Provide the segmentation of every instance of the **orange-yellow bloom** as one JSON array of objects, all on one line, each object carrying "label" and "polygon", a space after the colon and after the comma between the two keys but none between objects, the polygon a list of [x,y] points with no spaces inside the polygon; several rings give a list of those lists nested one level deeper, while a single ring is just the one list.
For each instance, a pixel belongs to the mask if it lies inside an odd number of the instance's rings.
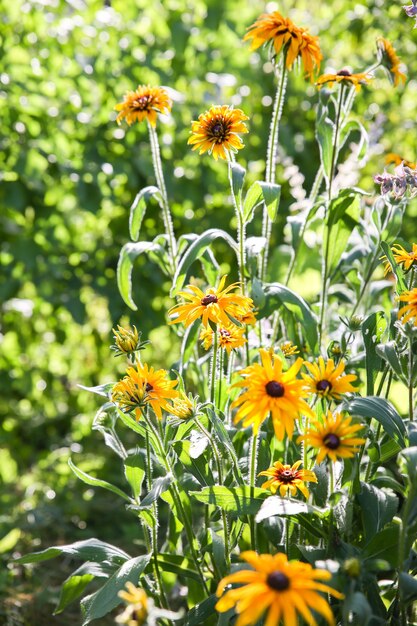
[{"label": "orange-yellow bloom", "polygon": [[262,14],[248,29],[248,31],[244,37],[244,41],[251,40],[251,48],[254,50],[268,42],[272,42],[275,52],[277,55],[284,50],[286,68],[290,69],[297,58],[301,59],[306,73],[309,78],[312,78],[314,71],[319,69],[322,58],[318,37],[310,35],[307,29],[296,26],[290,18],[285,18],[277,11],[267,14]]},{"label": "orange-yellow bloom", "polygon": [[355,88],[358,92],[360,89],[362,84],[366,84],[370,82],[373,78],[369,74],[363,73],[352,73],[347,69],[343,69],[335,74],[325,74],[319,77],[316,82],[316,85],[320,88],[325,85],[332,87],[335,82],[350,86],[355,86]]},{"label": "orange-yellow bloom", "polygon": [[309,496],[309,492],[305,485],[306,482],[312,482],[317,483],[317,478],[315,473],[310,470],[298,469],[302,463],[301,460],[292,465],[283,464],[279,461],[275,462],[269,469],[259,473],[259,476],[266,476],[269,478],[266,482],[262,484],[262,488],[267,489],[269,488],[274,495],[279,488],[279,492],[282,497],[286,496],[288,491],[295,497],[298,489],[307,499]]},{"label": "orange-yellow bloom", "polygon": [[411,169],[415,169],[417,168],[417,164],[414,162],[409,161],[405,159],[400,155],[396,153],[388,153],[385,157],[385,163],[388,165],[393,164],[396,166],[398,166],[402,164],[407,167]]},{"label": "orange-yellow bloom", "polygon": [[204,326],[208,325],[209,320],[215,324],[220,324],[226,327],[232,322],[231,317],[236,319],[240,316],[247,314],[253,307],[253,300],[234,291],[239,287],[239,283],[234,283],[225,288],[226,275],[221,280],[218,287],[209,287],[205,293],[197,287],[193,285],[188,285],[187,290],[178,293],[188,303],[177,305],[170,309],[169,314],[171,316],[175,315],[175,318],[168,323],[172,324],[184,322],[186,327],[192,324],[196,319],[201,318]]},{"label": "orange-yellow bloom", "polygon": [[[244,336],[244,327],[239,327],[233,324],[229,324],[227,327],[219,326],[217,331],[218,339],[218,345],[226,350],[229,355],[233,349],[236,349],[244,346],[246,339]],[[201,332],[199,337],[203,344],[204,349],[207,350],[211,348],[213,341],[214,331],[210,328],[206,326]]]},{"label": "orange-yellow bloom", "polygon": [[345,363],[341,360],[336,367],[332,358],[325,362],[323,357],[319,357],[317,364],[306,361],[304,363],[311,375],[302,373],[308,392],[323,397],[339,400],[342,394],[356,391],[351,383],[358,378],[352,374],[344,375]]},{"label": "orange-yellow bloom", "polygon": [[304,382],[296,378],[297,374],[302,366],[303,361],[300,357],[287,371],[283,371],[283,363],[279,357],[264,349],[260,349],[261,364],[256,363],[244,368],[240,373],[245,379],[236,383],[232,387],[241,387],[246,390],[232,403],[232,408],[239,407],[234,422],[242,421],[244,428],[252,424],[255,435],[259,431],[260,425],[271,413],[275,433],[278,439],[282,440],[286,433],[290,439],[293,434],[295,421],[301,412],[308,415],[313,414],[309,406],[303,399],[307,394]]},{"label": "orange-yellow bloom", "polygon": [[244,145],[238,134],[249,132],[244,122],[249,119],[241,110],[225,105],[213,106],[207,111],[199,116],[198,120],[192,122],[191,136],[188,140],[188,144],[193,145],[192,150],[199,150],[199,155],[207,151],[213,156],[216,161],[219,158],[226,160],[230,158],[230,153],[234,153],[245,146]]},{"label": "orange-yellow bloom", "polygon": [[[402,266],[403,270],[407,272],[417,261],[417,244],[413,243],[412,246],[412,250],[409,252],[404,249],[400,244],[396,244],[391,247],[392,252],[395,260],[397,264]],[[386,254],[379,258],[385,262],[384,275],[388,274],[392,270],[391,263],[387,260]]]},{"label": "orange-yellow bloom", "polygon": [[120,111],[116,119],[119,125],[124,118],[130,127],[131,123],[147,120],[152,127],[156,126],[157,117],[157,113],[161,113],[165,114],[169,113],[172,107],[172,102],[164,88],[160,87],[152,87],[148,85],[141,85],[134,91],[130,91],[125,94],[123,102],[116,105],[115,110]]},{"label": "orange-yellow bloom", "polygon": [[[244,551],[241,556],[253,569],[242,569],[223,578],[218,585],[217,596],[222,596],[215,606],[216,610],[222,613],[234,608],[238,616],[234,626],[254,626],[264,616],[264,626],[296,626],[298,622],[298,615],[311,626],[317,626],[317,622],[310,609],[321,615],[330,626],[334,626],[335,622],[331,608],[321,593],[329,594],[339,599],[343,599],[344,595],[321,581],[331,580],[331,574],[326,570],[313,568],[310,564],[297,561],[288,561],[287,555],[280,553],[275,555],[263,554],[259,555],[253,551]],[[242,586],[224,591],[227,586],[236,583]]]},{"label": "orange-yellow bloom", "polygon": [[146,364],[137,363],[136,368],[131,367],[127,369],[125,378],[114,385],[112,392],[112,401],[117,404],[121,411],[128,413],[134,411],[137,418],[139,418],[143,408],[150,405],[159,419],[162,419],[162,409],[169,410],[169,403],[168,401],[179,396],[179,392],[174,389],[178,381],[169,379],[166,371],[162,369],[156,370]]},{"label": "orange-yellow bloom", "polygon": [[401,321],[404,324],[413,318],[414,318],[414,326],[417,326],[417,288],[413,288],[412,290],[406,291],[401,294],[398,298],[399,301],[407,303],[401,308],[398,313],[398,317]]},{"label": "orange-yellow bloom", "polygon": [[381,37],[377,39],[377,50],[380,63],[388,70],[391,79],[395,87],[401,82],[405,83],[406,79],[406,75],[400,71],[401,61],[392,45],[387,39]]},{"label": "orange-yellow bloom", "polygon": [[144,590],[136,587],[131,582],[127,582],[126,587],[128,591],[123,590],[118,593],[119,597],[123,599],[128,605],[123,613],[115,618],[118,624],[124,624],[128,626],[141,626],[145,623],[148,616],[148,599]]},{"label": "orange-yellow bloom", "polygon": [[306,445],[318,449],[318,453],[316,461],[317,464],[321,463],[327,456],[331,461],[336,462],[338,458],[352,458],[359,450],[359,446],[365,443],[365,439],[357,437],[357,432],[363,428],[361,424],[352,424],[352,418],[341,414],[328,411],[327,416],[323,416],[322,421],[315,419],[311,420],[310,427],[306,430],[305,434],[298,437],[297,443],[304,441]]}]

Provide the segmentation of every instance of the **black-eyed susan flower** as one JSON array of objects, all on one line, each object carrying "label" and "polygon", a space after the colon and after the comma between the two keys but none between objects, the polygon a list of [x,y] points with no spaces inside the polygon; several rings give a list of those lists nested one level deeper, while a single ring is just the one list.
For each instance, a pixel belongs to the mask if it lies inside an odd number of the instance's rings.
[{"label": "black-eyed susan flower", "polygon": [[331,88],[335,82],[350,86],[354,86],[357,91],[360,91],[361,85],[369,83],[372,79],[371,75],[364,73],[353,73],[347,69],[343,69],[335,74],[325,74],[320,76],[315,83],[320,89],[324,84]]},{"label": "black-eyed susan flower", "polygon": [[310,35],[306,28],[297,27],[290,18],[285,18],[277,11],[267,14],[262,14],[248,29],[248,31],[244,37],[244,41],[251,41],[251,49],[255,50],[265,43],[272,43],[276,56],[284,51],[286,68],[290,69],[297,58],[301,59],[306,73],[308,77],[312,78],[314,71],[319,69],[322,58],[318,37]]},{"label": "black-eyed susan flower", "polygon": [[312,415],[311,409],[303,399],[307,394],[304,382],[296,377],[302,365],[303,361],[300,357],[287,371],[283,371],[283,363],[278,356],[264,349],[260,349],[261,363],[255,363],[240,371],[240,375],[245,378],[232,386],[246,389],[232,404],[232,408],[239,407],[234,419],[235,423],[242,421],[244,428],[252,424],[255,435],[259,430],[260,424],[271,414],[276,437],[282,441],[286,433],[291,439],[294,429],[294,423],[300,413]]},{"label": "black-eyed susan flower", "polygon": [[173,398],[172,403],[167,406],[167,411],[172,415],[180,419],[185,420],[189,419],[196,415],[198,412],[197,404],[195,400],[191,395],[187,395],[183,392],[179,393],[178,397]]},{"label": "black-eyed susan flower", "polygon": [[283,464],[279,461],[275,462],[269,469],[259,473],[259,476],[265,476],[269,479],[262,484],[262,488],[269,489],[274,495],[278,489],[281,496],[285,497],[289,491],[293,497],[296,495],[298,489],[307,499],[309,496],[309,492],[304,483],[311,482],[317,483],[317,479],[316,475],[313,471],[309,470],[300,469],[302,462],[301,460],[291,465]]},{"label": "black-eyed susan flower", "polygon": [[[403,270],[406,272],[413,266],[417,263],[417,244],[413,243],[412,246],[412,250],[410,251],[405,250],[404,247],[399,244],[394,244],[391,248],[394,258],[397,264],[402,266]],[[385,262],[384,273],[385,275],[391,271],[392,271],[392,267],[385,254],[379,258]]]},{"label": "black-eyed susan flower", "polygon": [[200,115],[197,121],[192,122],[191,136],[188,140],[188,144],[193,145],[192,150],[199,150],[199,155],[208,152],[217,160],[219,158],[228,160],[231,154],[245,147],[239,135],[240,134],[249,132],[244,122],[249,119],[241,110],[225,105],[212,106],[208,111]]},{"label": "black-eyed susan flower", "polygon": [[257,320],[256,316],[257,312],[252,310],[248,310],[244,315],[240,315],[236,317],[237,321],[246,326],[252,326],[256,324]]},{"label": "black-eyed susan flower", "polygon": [[[233,349],[237,349],[243,347],[246,341],[244,334],[244,327],[239,327],[233,324],[229,324],[227,327],[221,326],[217,327],[218,344],[221,348],[225,349],[229,355]],[[205,327],[201,332],[199,337],[205,350],[209,350],[211,347],[213,342],[214,332],[210,327]]]},{"label": "black-eyed susan flower", "polygon": [[302,373],[308,392],[326,398],[339,400],[342,394],[357,391],[350,383],[357,379],[356,375],[350,374],[344,374],[345,364],[342,360],[336,366],[334,360],[330,358],[326,363],[323,358],[319,356],[318,363],[312,363],[305,361],[304,363],[311,375]]},{"label": "black-eyed susan flower", "polygon": [[405,83],[406,79],[406,75],[400,71],[401,62],[393,46],[387,39],[381,37],[377,39],[377,47],[378,59],[381,64],[388,72],[394,86],[398,86],[399,82]]},{"label": "black-eyed susan flower", "polygon": [[171,308],[169,312],[169,316],[176,316],[168,323],[173,324],[183,322],[187,328],[192,323],[197,319],[201,318],[203,325],[207,326],[209,321],[227,327],[231,321],[231,317],[237,319],[241,316],[245,315],[253,309],[253,300],[235,291],[239,287],[239,283],[234,283],[225,288],[226,276],[223,276],[217,288],[213,287],[209,287],[205,293],[197,287],[189,284],[185,291],[180,291],[178,295],[188,302],[184,304],[180,304]]},{"label": "black-eyed susan flower", "polygon": [[133,583],[127,581],[126,585],[127,591],[122,590],[118,594],[120,598],[124,600],[127,604],[125,611],[120,615],[116,617],[116,622],[119,624],[124,624],[128,626],[142,626],[146,621],[148,614],[148,599],[144,590],[136,587]]},{"label": "black-eyed susan flower", "polygon": [[385,163],[388,165],[393,164],[396,166],[398,166],[402,164],[412,169],[416,169],[417,168],[417,164],[414,162],[409,161],[405,159],[400,155],[396,153],[387,153],[385,157]]},{"label": "black-eyed susan flower", "polygon": [[359,446],[366,442],[364,438],[357,437],[357,433],[363,428],[361,424],[352,424],[352,418],[339,413],[333,413],[329,410],[326,416],[323,416],[322,420],[316,419],[311,420],[310,425],[304,434],[298,437],[297,443],[303,442],[307,445],[319,450],[315,463],[319,464],[327,457],[335,463],[338,459],[351,458],[359,451]]},{"label": "black-eyed susan flower", "polygon": [[[299,616],[312,626],[318,626],[311,610],[320,614],[330,626],[335,624],[333,613],[327,601],[320,593],[329,594],[338,599],[343,599],[344,595],[321,581],[331,580],[331,574],[327,570],[315,569],[309,564],[298,561],[288,561],[287,556],[283,554],[270,555],[258,554],[253,551],[244,551],[240,557],[249,564],[252,569],[242,569],[225,577],[218,585],[217,596],[222,596],[215,606],[216,610],[222,613],[234,608],[238,616],[234,626],[253,626],[265,615],[264,626],[297,626]],[[242,586],[224,592],[227,586],[236,583]]]},{"label": "black-eyed susan flower", "polygon": [[404,325],[410,320],[414,318],[414,326],[417,326],[417,288],[412,288],[414,289],[403,292],[398,298],[399,301],[406,303],[406,305],[401,308],[398,313],[398,317]]},{"label": "black-eyed susan flower", "polygon": [[135,412],[137,418],[139,418],[142,409],[150,405],[159,419],[162,419],[162,409],[168,410],[169,406],[169,401],[179,396],[179,392],[174,389],[178,382],[177,380],[170,380],[166,371],[162,369],[156,370],[146,364],[137,363],[136,368],[131,367],[127,369],[125,377],[113,386],[111,398],[114,403],[125,413]]},{"label": "black-eyed susan flower", "polygon": [[137,330],[135,326],[131,328],[124,328],[118,325],[116,330],[113,328],[112,330],[114,334],[115,345],[110,348],[116,352],[115,356],[128,355],[140,350],[144,348],[148,341],[142,342],[140,339],[141,335]]},{"label": "black-eyed susan flower", "polygon": [[157,117],[157,113],[168,114],[172,107],[172,102],[168,95],[167,91],[161,87],[152,87],[148,85],[141,85],[134,91],[130,91],[125,94],[123,102],[116,105],[115,110],[120,111],[116,119],[119,125],[124,118],[129,126],[135,122],[140,122],[146,119],[152,127],[156,126]]},{"label": "black-eyed susan flower", "polygon": [[292,342],[288,341],[283,343],[280,347],[281,350],[285,357],[289,357],[299,353],[299,349]]}]

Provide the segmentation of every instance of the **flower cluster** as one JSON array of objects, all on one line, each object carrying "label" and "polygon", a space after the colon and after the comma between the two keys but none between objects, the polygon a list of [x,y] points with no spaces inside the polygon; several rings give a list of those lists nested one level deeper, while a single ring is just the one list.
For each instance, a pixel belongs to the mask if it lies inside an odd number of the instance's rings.
[{"label": "flower cluster", "polygon": [[394,174],[391,174],[385,171],[381,174],[379,174],[374,177],[374,181],[381,186],[381,194],[384,195],[391,194],[396,200],[404,197],[407,192],[411,198],[417,195],[417,170],[404,165],[405,164],[401,164],[395,168]]}]

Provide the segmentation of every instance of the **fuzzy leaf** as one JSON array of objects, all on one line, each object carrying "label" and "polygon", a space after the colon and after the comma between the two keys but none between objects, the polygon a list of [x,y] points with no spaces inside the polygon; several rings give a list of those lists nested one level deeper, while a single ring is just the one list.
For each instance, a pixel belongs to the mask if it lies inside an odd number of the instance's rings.
[{"label": "fuzzy leaf", "polygon": [[136,196],[130,210],[129,223],[129,227],[131,239],[135,242],[138,242],[142,222],[150,199],[155,197],[162,210],[162,196],[160,190],[154,186],[148,186],[141,190]]},{"label": "fuzzy leaf", "polygon": [[391,403],[384,399],[379,397],[369,397],[367,398],[355,398],[349,401],[343,403],[343,409],[352,415],[370,419],[374,418],[381,424],[386,433],[396,441],[403,449],[407,446],[404,438],[406,431],[403,421],[400,416]]},{"label": "fuzzy leaf", "polygon": [[207,487],[198,492],[190,492],[190,496],[205,504],[211,504],[217,506],[222,509],[229,512],[233,512],[239,515],[254,514],[258,511],[262,503],[268,495],[268,491],[258,488],[253,488],[253,497],[251,497],[251,488],[247,486],[229,488],[221,486],[215,486],[213,487]]},{"label": "fuzzy leaf", "polygon": [[42,551],[23,556],[16,560],[17,563],[23,564],[40,562],[54,558],[62,554],[68,555],[72,557],[87,561],[116,563],[120,564],[130,558],[128,554],[112,545],[93,538],[85,541],[79,541],[71,544],[60,546],[54,546]]},{"label": "fuzzy leaf", "polygon": [[164,254],[164,249],[161,244],[154,241],[155,242],[147,242],[129,243],[123,246],[120,253],[117,269],[117,279],[119,291],[125,303],[133,310],[137,310],[137,307],[132,298],[132,279],[133,261],[142,254],[148,254],[155,260],[157,254],[161,258]]},{"label": "fuzzy leaf", "polygon": [[94,487],[100,487],[112,492],[121,497],[131,503],[131,498],[126,494],[122,490],[108,482],[91,476],[85,472],[81,470],[69,459],[68,464],[71,469],[78,478],[84,483]]}]

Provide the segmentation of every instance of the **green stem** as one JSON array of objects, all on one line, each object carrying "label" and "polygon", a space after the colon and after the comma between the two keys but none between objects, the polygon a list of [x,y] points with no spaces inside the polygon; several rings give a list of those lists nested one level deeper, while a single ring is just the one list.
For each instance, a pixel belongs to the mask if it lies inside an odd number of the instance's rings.
[{"label": "green stem", "polygon": [[[257,454],[258,438],[258,434],[253,434],[250,449],[250,472],[249,476],[250,488],[250,497],[254,499],[254,493],[256,477]],[[253,550],[257,551],[257,539],[256,526],[255,522],[254,515],[250,515],[250,525],[251,545]]]},{"label": "green stem", "polygon": [[[332,501],[330,501],[329,527],[329,539],[328,550],[331,551],[332,547],[334,528],[334,515],[333,510],[334,506]],[[329,463],[329,501],[334,492],[334,470],[333,463],[331,460]]]},{"label": "green stem", "polygon": [[245,295],[246,291],[245,276],[245,267],[246,259],[245,250],[246,230],[246,226],[243,215],[243,209],[241,199],[239,203],[234,192],[231,163],[236,161],[232,157],[229,163],[229,176],[230,188],[237,221],[237,231],[238,249],[239,253],[238,257],[239,273],[239,281],[240,281],[243,294]]},{"label": "green stem", "polygon": [[409,345],[408,366],[409,372],[408,391],[409,413],[409,419],[411,423],[414,419],[413,400],[413,357],[412,344],[412,340],[413,339],[409,338]]},{"label": "green stem", "polygon": [[[282,58],[281,70],[275,100],[268,143],[265,179],[267,183],[275,183],[276,172],[277,152],[279,136],[279,128],[283,107],[287,81],[286,56],[285,53]],[[266,240],[264,251],[260,258],[260,265],[259,267],[261,280],[265,280],[267,266],[272,226],[272,224],[265,204],[263,214],[263,218],[262,235]]]},{"label": "green stem", "polygon": [[215,392],[216,382],[217,364],[218,342],[218,332],[217,327],[213,331],[213,336],[212,355],[211,368],[210,391],[210,401],[214,406],[215,400]]},{"label": "green stem", "polygon": [[219,372],[218,393],[218,408],[221,409],[222,389],[222,385],[224,373],[224,348],[220,348],[219,363]]},{"label": "green stem", "polygon": [[[219,486],[223,486],[223,477],[222,466],[219,451],[214,439],[197,417],[196,416],[195,423],[205,437],[209,440],[215,460],[217,470]],[[230,568],[230,552],[228,528],[226,510],[221,509],[224,537],[224,552],[227,572]]]},{"label": "green stem", "polygon": [[152,125],[148,123],[152,157],[156,181],[161,194],[162,202],[162,215],[164,223],[165,231],[168,241],[168,250],[171,274],[175,274],[177,253],[177,244],[174,232],[171,214],[167,192],[164,177],[158,139],[156,130]]},{"label": "green stem", "polygon": [[[332,185],[336,167],[338,152],[339,133],[344,91],[344,87],[342,83],[339,93],[336,116],[334,133],[332,151],[331,164],[328,183],[328,196],[327,209],[324,221],[324,231],[326,234],[326,220],[330,209],[330,205],[332,198]],[[331,232],[330,227],[326,235],[325,248],[322,265],[322,289],[320,305],[320,315],[319,330],[320,344],[322,347],[323,341],[323,337],[325,313],[327,302],[328,265],[330,248]]]}]

